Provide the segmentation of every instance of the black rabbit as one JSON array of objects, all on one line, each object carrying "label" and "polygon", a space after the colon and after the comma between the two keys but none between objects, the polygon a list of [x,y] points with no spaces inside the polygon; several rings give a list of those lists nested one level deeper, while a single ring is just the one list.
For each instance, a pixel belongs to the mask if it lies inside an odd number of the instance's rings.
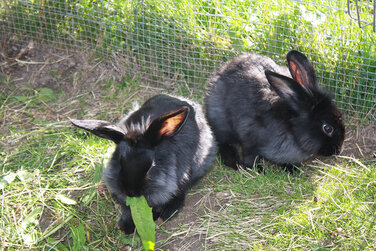
[{"label": "black rabbit", "polygon": [[107,187],[122,207],[122,215],[119,221],[119,227],[126,233],[132,233],[135,227],[131,216],[130,209],[126,204],[126,196],[137,196],[144,195],[148,203],[152,207],[154,220],[160,217],[165,221],[183,206],[188,189],[206,173],[215,157],[216,149],[213,135],[206,121],[200,106],[193,102],[185,99],[161,94],[153,97],[144,103],[140,109],[130,112],[125,118],[115,125],[105,121],[95,120],[71,120],[72,124],[86,130],[98,136],[112,140],[116,143],[116,148],[108,165],[104,172],[104,180]]},{"label": "black rabbit", "polygon": [[327,156],[340,153],[344,139],[345,129],[341,114],[332,100],[331,95],[322,90],[317,84],[315,71],[311,63],[302,53],[292,50],[287,55],[288,68],[278,65],[271,59],[267,57],[253,54],[242,55],[223,65],[215,75],[210,79],[206,100],[206,105],[208,121],[217,140],[220,154],[226,165],[236,169],[238,164],[248,167],[256,166],[258,161],[258,155],[275,163],[289,168],[306,160],[312,156],[319,155]]}]

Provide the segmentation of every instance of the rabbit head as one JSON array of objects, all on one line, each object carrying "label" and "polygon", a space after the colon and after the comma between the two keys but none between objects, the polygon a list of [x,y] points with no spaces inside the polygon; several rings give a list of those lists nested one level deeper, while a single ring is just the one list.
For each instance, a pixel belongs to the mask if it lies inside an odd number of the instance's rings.
[{"label": "rabbit head", "polygon": [[116,177],[121,177],[110,181],[118,184],[107,184],[111,187],[116,187],[118,193],[122,193],[128,196],[141,196],[147,182],[147,175],[149,170],[153,167],[154,157],[154,149],[166,138],[172,137],[177,134],[184,125],[190,108],[185,106],[179,109],[160,115],[150,122],[149,118],[142,124],[132,125],[126,128],[120,125],[115,125],[105,121],[97,120],[71,120],[72,124],[77,127],[84,129],[100,137],[108,139],[116,143],[116,148],[111,158],[109,165],[113,168],[110,169],[117,172]]},{"label": "rabbit head", "polygon": [[290,78],[268,70],[264,72],[271,87],[290,108],[293,114],[289,120],[295,139],[301,148],[310,153],[327,156],[341,153],[345,132],[344,123],[340,112],[334,103],[330,94],[325,92],[318,86],[315,71],[311,63],[304,54],[296,51],[290,51],[287,56],[288,67],[292,77]]}]

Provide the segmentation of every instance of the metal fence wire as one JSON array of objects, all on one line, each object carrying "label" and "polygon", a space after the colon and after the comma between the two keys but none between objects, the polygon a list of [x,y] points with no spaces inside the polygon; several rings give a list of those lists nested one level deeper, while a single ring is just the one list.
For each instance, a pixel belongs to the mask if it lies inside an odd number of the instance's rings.
[{"label": "metal fence wire", "polygon": [[374,33],[376,31],[375,22],[375,17],[376,1],[370,2],[372,1],[362,1],[358,0],[352,1],[348,0],[347,3],[348,9],[348,13],[351,18],[357,21],[360,28],[366,27],[367,26],[371,26]]},{"label": "metal fence wire", "polygon": [[127,58],[127,65],[123,66],[132,69],[132,73],[142,75],[142,80],[149,83],[170,84],[183,83],[193,87],[204,88],[207,79],[219,65],[235,56],[245,52],[257,53],[269,56],[280,64],[286,64],[285,55],[291,49],[299,50],[312,60],[322,87],[334,92],[338,106],[355,117],[375,121],[376,115],[376,34],[374,30],[375,5],[369,0],[314,0],[310,1],[272,0],[181,0],[177,1],[169,0],[160,1],[150,0],[137,1],[117,0],[3,0],[0,12],[0,34],[17,34],[61,46],[80,48],[89,46],[108,56],[121,55]]}]

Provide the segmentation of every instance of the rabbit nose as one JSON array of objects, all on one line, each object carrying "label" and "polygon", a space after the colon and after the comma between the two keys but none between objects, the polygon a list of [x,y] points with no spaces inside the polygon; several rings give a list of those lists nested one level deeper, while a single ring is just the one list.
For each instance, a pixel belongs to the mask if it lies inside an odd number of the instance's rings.
[{"label": "rabbit nose", "polygon": [[334,152],[335,155],[338,155],[342,153],[343,152],[344,146],[342,143],[340,146],[336,147],[336,148]]},{"label": "rabbit nose", "polygon": [[132,191],[134,190],[130,190],[126,192],[126,195],[130,197],[137,197],[141,196],[141,193],[140,192]]}]

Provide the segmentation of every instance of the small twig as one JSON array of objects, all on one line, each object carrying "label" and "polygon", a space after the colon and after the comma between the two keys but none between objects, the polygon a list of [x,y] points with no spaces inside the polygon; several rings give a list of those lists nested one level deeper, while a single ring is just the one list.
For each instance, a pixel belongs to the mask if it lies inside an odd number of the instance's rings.
[{"label": "small twig", "polygon": [[337,156],[340,158],[347,159],[352,161],[359,165],[365,169],[369,172],[371,170],[367,167],[357,159],[353,158],[354,157],[344,156]]},{"label": "small twig", "polygon": [[355,144],[359,151],[362,157],[364,158],[364,154],[363,154],[361,149],[357,143]]},{"label": "small twig", "polygon": [[1,112],[3,108],[8,101],[19,88],[15,88],[14,91],[11,92],[7,97],[0,107]]},{"label": "small twig", "polygon": [[345,212],[349,212],[345,210],[341,207],[341,206],[337,204],[335,200],[334,200],[332,196],[330,198],[335,205],[343,211]]},{"label": "small twig", "polygon": [[365,120],[368,116],[372,115],[372,116],[374,115],[370,113],[374,110],[372,109],[375,109],[376,105],[376,102],[369,110],[368,112],[364,117]]},{"label": "small twig", "polygon": [[18,59],[15,59],[15,61],[19,62],[17,63],[26,64],[37,65],[41,64],[42,65],[46,65],[55,64],[65,60],[73,56],[74,55],[70,55],[70,56],[63,58],[53,62],[44,62],[30,61],[26,61]]}]

